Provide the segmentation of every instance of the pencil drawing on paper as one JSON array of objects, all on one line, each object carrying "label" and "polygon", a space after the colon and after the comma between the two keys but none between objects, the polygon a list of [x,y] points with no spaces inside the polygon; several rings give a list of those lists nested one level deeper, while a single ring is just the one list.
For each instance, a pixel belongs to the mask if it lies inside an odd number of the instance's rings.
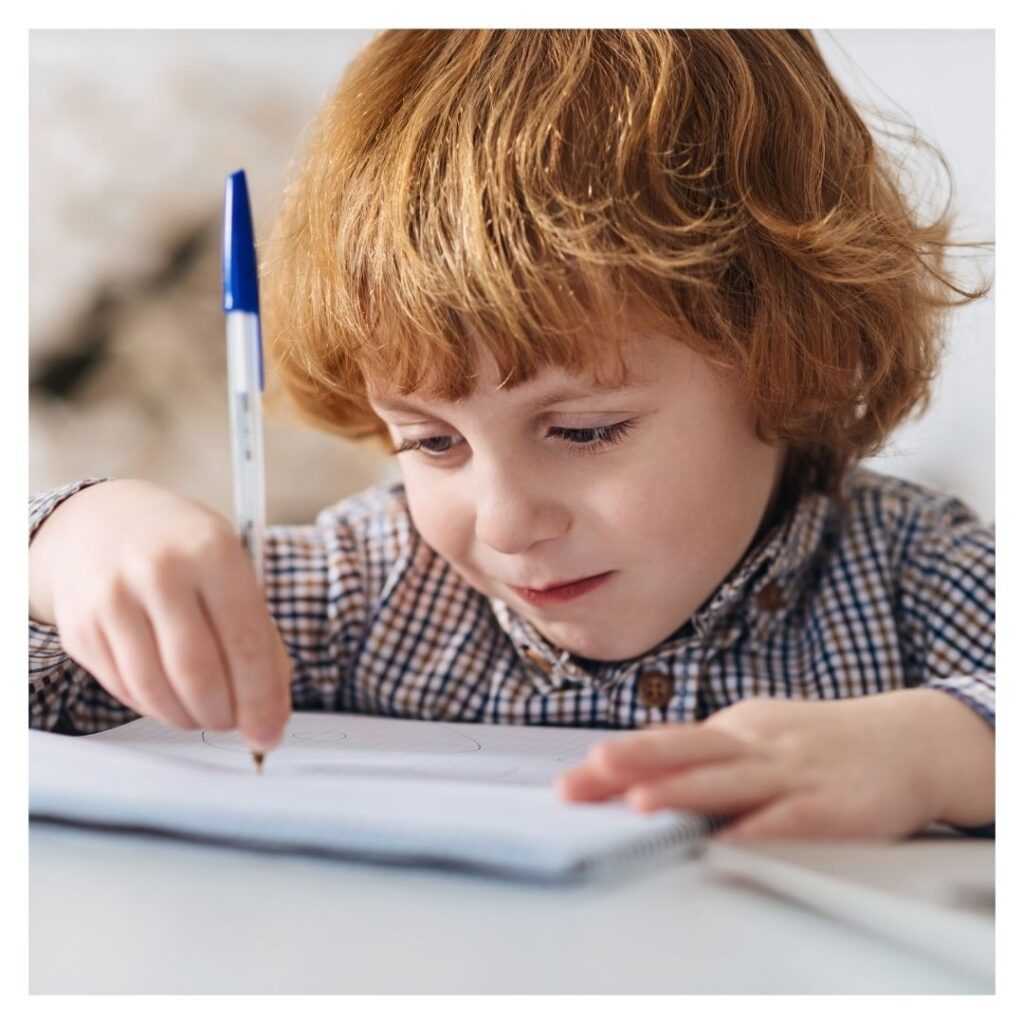
[{"label": "pencil drawing on paper", "polygon": [[[331,756],[338,748],[377,755],[444,754],[442,755],[473,753],[481,750],[482,746],[477,740],[453,727],[426,731],[417,729],[401,740],[390,734],[385,738],[370,720],[364,728],[359,724],[341,729],[327,722],[320,728],[303,721],[301,728],[286,734],[281,746],[272,753],[277,760],[284,756],[298,756],[304,759],[320,756]],[[216,748],[250,756],[250,749],[238,732],[220,732],[204,730],[201,735],[203,744]]]}]

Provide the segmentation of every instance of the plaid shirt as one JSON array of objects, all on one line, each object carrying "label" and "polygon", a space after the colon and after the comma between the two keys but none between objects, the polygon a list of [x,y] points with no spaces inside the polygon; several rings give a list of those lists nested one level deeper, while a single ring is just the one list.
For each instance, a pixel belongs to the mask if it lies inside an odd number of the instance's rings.
[{"label": "plaid shirt", "polygon": [[[763,537],[691,619],[654,649],[626,662],[588,662],[556,648],[510,607],[471,588],[417,535],[400,482],[376,486],[326,509],[311,526],[270,528],[266,537],[266,598],[293,661],[293,707],[441,720],[632,728],[655,722],[697,720],[742,699],[758,696],[808,700],[839,699],[920,686],[946,690],[994,725],[994,533],[961,502],[917,485],[859,468],[847,474],[840,497],[807,494]],[[136,717],[64,654],[55,628],[30,622],[30,725],[66,732],[96,732]],[[31,533],[58,503],[93,481],[83,481],[30,500]]]}]

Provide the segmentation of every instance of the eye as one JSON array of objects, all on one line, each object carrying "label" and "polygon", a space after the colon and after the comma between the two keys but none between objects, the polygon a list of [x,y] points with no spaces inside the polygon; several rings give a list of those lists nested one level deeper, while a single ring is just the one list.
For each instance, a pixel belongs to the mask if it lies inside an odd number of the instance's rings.
[{"label": "eye", "polygon": [[[570,447],[580,453],[591,453],[610,447],[621,440],[635,424],[636,420],[628,420],[614,424],[583,428],[552,427],[546,436],[560,438],[570,442]],[[406,440],[392,450],[395,455],[409,451],[421,451],[430,458],[438,461],[466,442],[458,435],[439,435],[418,440]]]},{"label": "eye", "polygon": [[596,451],[613,445],[621,440],[635,425],[636,420],[628,420],[614,424],[588,428],[574,428],[552,427],[549,432],[549,436],[561,437],[571,442],[573,446],[584,451]]},{"label": "eye", "polygon": [[463,443],[459,435],[440,435],[419,440],[405,440],[397,447],[392,450],[394,454],[410,451],[420,450],[434,458],[448,454],[453,448],[457,447],[458,443]]}]

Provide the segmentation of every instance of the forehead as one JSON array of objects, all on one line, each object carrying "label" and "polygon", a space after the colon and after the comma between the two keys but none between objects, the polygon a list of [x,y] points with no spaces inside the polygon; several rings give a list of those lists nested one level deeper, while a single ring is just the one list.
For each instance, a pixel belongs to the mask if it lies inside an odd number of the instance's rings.
[{"label": "forehead", "polygon": [[466,397],[447,402],[433,389],[407,391],[398,389],[382,381],[368,386],[367,396],[373,406],[386,412],[422,411],[426,408],[494,402],[528,411],[566,401],[605,397],[639,390],[664,380],[667,374],[673,375],[677,367],[673,366],[684,346],[677,340],[646,334],[629,337],[621,347],[621,359],[611,359],[583,370],[554,365],[543,366],[523,380],[512,382],[503,377],[493,357],[485,348],[477,347],[474,367],[469,376],[469,387],[463,389]]}]

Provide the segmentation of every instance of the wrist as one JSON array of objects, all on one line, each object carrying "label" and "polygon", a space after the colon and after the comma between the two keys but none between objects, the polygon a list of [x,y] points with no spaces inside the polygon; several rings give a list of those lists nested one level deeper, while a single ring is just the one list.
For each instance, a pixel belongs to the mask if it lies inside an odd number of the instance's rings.
[{"label": "wrist", "polygon": [[933,821],[960,827],[978,827],[991,824],[995,817],[994,794],[994,730],[983,718],[952,694],[941,690],[923,687],[903,693],[908,697],[913,696],[918,727],[926,731],[928,738],[928,786],[934,811]]},{"label": "wrist", "polygon": [[110,486],[114,481],[97,480],[86,482],[59,500],[44,518],[34,527],[29,546],[29,614],[31,619],[43,625],[55,625],[55,616],[53,605],[53,585],[56,573],[60,568],[60,555],[54,553],[59,546],[70,506],[79,507],[84,498],[105,484]]},{"label": "wrist", "polygon": [[39,528],[29,545],[29,615],[32,621],[45,625],[54,625],[51,576],[48,565],[49,559],[49,536],[46,532],[49,518]]}]

